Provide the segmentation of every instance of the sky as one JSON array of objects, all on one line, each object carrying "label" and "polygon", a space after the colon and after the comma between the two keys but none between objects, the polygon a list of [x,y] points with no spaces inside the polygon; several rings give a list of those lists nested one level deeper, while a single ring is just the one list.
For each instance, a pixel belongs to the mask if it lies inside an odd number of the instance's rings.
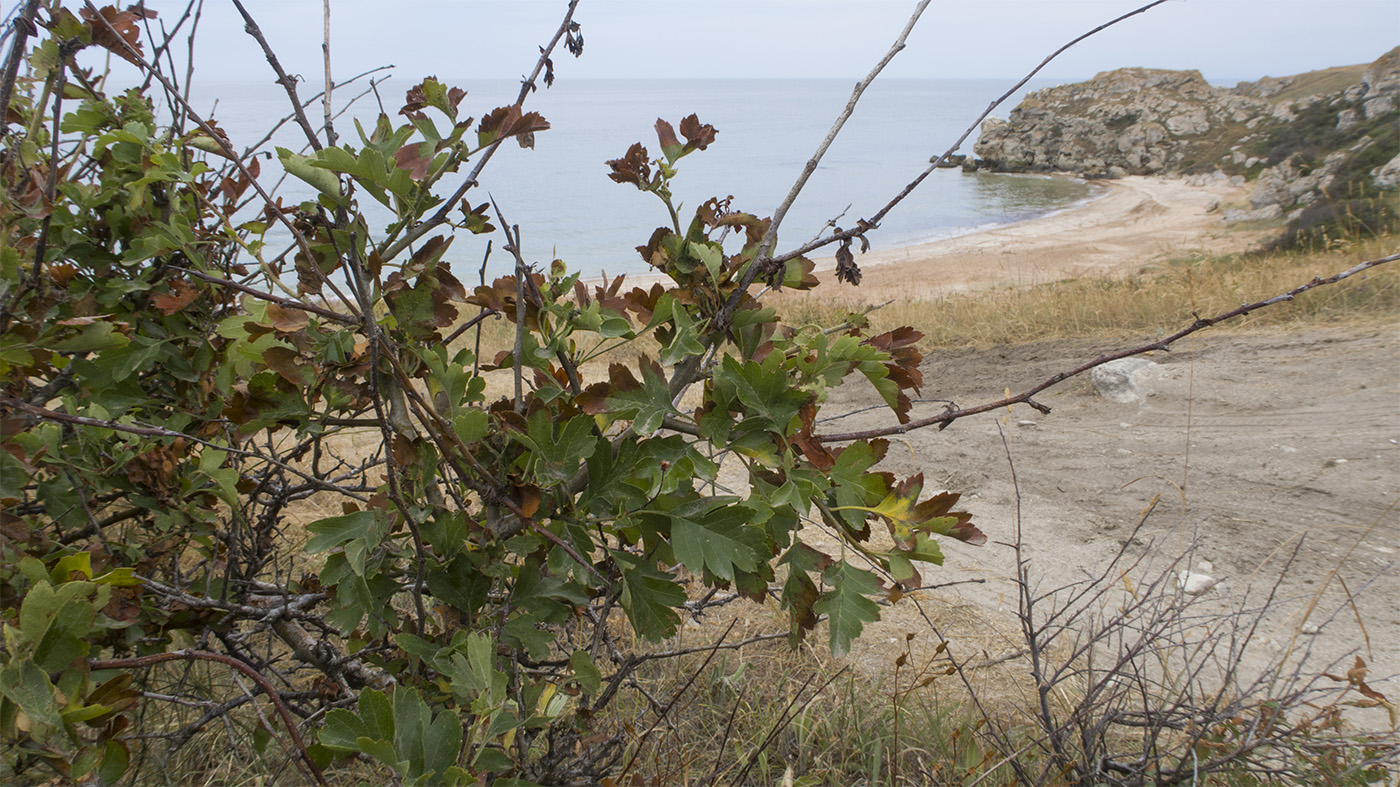
[{"label": "sky", "polygon": [[[560,48],[555,61],[559,78],[860,78],[885,53],[917,3],[908,0],[581,0],[576,15],[586,42],[584,56],[576,61]],[[1070,82],[1123,66],[1201,70],[1208,80],[1222,84],[1369,61],[1400,43],[1400,3],[1395,0],[1173,0],[1080,43],[1045,69],[1041,76]],[[333,72],[340,78],[382,65],[395,64],[396,78],[415,81],[428,74],[450,79],[517,78],[532,67],[539,48],[556,30],[567,0],[331,0]],[[1030,70],[1055,48],[1097,25],[1140,6],[1147,0],[935,0],[885,75],[892,78],[981,77],[1013,79]],[[196,50],[196,78],[219,81],[265,79],[268,69],[228,0],[206,0]],[[245,0],[288,70],[320,83],[323,2],[318,0]],[[169,25],[177,19],[187,0],[146,0]]]}]

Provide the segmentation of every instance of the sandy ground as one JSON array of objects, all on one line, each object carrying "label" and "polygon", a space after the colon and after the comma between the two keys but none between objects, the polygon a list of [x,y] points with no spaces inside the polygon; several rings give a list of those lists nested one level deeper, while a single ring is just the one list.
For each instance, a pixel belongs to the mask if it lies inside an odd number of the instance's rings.
[{"label": "sandy ground", "polygon": [[[1394,321],[1380,327],[1322,329],[1263,335],[1205,332],[1155,356],[1138,404],[1115,404],[1096,395],[1086,380],[1072,380],[1037,398],[1054,409],[1047,416],[1025,407],[894,438],[883,468],[901,475],[924,472],[927,493],[939,488],[957,491],[991,541],[981,549],[950,543],[945,566],[924,572],[927,584],[960,583],[917,593],[922,603],[891,606],[850,656],[856,666],[873,674],[889,670],[911,631],[928,647],[944,635],[963,659],[998,661],[1019,651],[1013,543],[1019,520],[1033,583],[1042,592],[1103,575],[1119,550],[1141,564],[1129,589],[1167,573],[1159,592],[1175,594],[1181,567],[1209,576],[1216,583],[1193,600],[1202,630],[1247,633],[1246,618],[1228,619],[1230,609],[1263,608],[1242,664],[1260,670],[1284,654],[1311,656],[1302,674],[1308,678],[1360,655],[1372,665],[1371,685],[1394,698],[1400,693],[1400,429],[1400,329]],[[1227,251],[1249,245],[1259,237],[1224,231],[1210,205],[1243,200],[1242,189],[1189,187],[1178,181],[1130,178],[1107,185],[1107,195],[1075,210],[978,234],[857,257],[866,275],[857,297],[866,302],[996,286],[1015,286],[1094,273],[1133,272],[1154,261],[1193,250]],[[927,402],[915,406],[914,418],[939,411],[950,399],[962,407],[1000,398],[1005,388],[1018,391],[1124,343],[1079,341],[1048,342],[982,351],[943,352],[926,360]],[[826,425],[828,434],[894,423],[868,385],[853,383],[835,392],[825,414],[852,413]],[[1023,660],[1010,658],[997,667],[1017,673]],[[1138,531],[1134,529],[1155,499],[1156,508]],[[1167,564],[1189,553],[1189,566]]]},{"label": "sandy ground", "polygon": [[[1132,573],[1137,588],[1167,571],[1163,593],[1176,593],[1178,572],[1186,567],[1218,582],[1191,602],[1215,630],[1244,633],[1247,624],[1224,617],[1237,606],[1258,607],[1273,593],[1244,663],[1259,670],[1284,653],[1310,653],[1309,677],[1361,654],[1373,667],[1373,686],[1392,697],[1400,695],[1400,508],[1400,329],[1378,328],[1315,329],[1293,334],[1204,336],[1149,358],[1156,363],[1137,404],[1117,404],[1099,397],[1086,381],[1072,381],[1039,398],[1053,409],[1048,416],[1027,408],[964,420],[943,431],[925,429],[894,439],[883,468],[902,476],[922,471],[932,489],[958,490],[990,542],[981,548],[946,543],[947,564],[924,572],[926,584],[970,583],[924,593],[924,614],[932,610],[950,620],[939,632],[968,653],[994,658],[1017,651],[1014,543],[1019,519],[1034,586],[1042,592],[1103,575],[1118,551],[1148,561]],[[1115,346],[1111,342],[1057,341],[983,351],[944,352],[927,360],[926,379],[950,381],[923,392],[926,397],[968,405],[999,398],[1005,386],[1018,391]],[[906,633],[930,630],[919,609],[900,603],[854,655],[867,669],[884,667]],[[824,413],[855,412],[879,401],[864,385],[850,385],[836,392]],[[892,423],[889,412],[869,410],[830,423],[830,430],[854,430]],[[943,401],[915,405],[915,417],[942,409]],[[1168,561],[1190,552],[1190,565],[1168,566]],[[1156,508],[1139,531],[1134,529],[1155,499]]]},{"label": "sandy ground", "polygon": [[[995,286],[1026,285],[1093,274],[1132,272],[1153,261],[1194,250],[1221,252],[1243,249],[1255,241],[1258,235],[1225,230],[1220,223],[1220,211],[1210,207],[1244,201],[1247,190],[1226,185],[1203,187],[1187,186],[1183,181],[1142,177],[1103,182],[1104,194],[1083,205],[1041,218],[922,245],[892,249],[878,249],[879,232],[871,233],[872,250],[856,258],[865,275],[859,288],[835,284],[822,290],[823,297],[840,296],[841,290],[864,302],[878,302],[892,298],[928,298],[943,294]],[[834,267],[834,258],[816,259],[818,274],[825,279]]]}]

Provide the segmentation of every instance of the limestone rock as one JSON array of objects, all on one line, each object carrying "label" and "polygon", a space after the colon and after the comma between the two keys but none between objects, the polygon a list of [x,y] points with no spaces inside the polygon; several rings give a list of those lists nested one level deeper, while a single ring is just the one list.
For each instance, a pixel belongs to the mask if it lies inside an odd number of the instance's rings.
[{"label": "limestone rock", "polygon": [[1140,357],[1130,357],[1109,362],[1093,369],[1090,373],[1091,382],[1097,394],[1107,400],[1122,404],[1141,403],[1143,396],[1140,387],[1141,383],[1157,371],[1158,365],[1150,360]]},{"label": "limestone rock", "polygon": [[1375,170],[1373,177],[1374,183],[1380,188],[1388,190],[1400,188],[1400,152],[1385,164]]},{"label": "limestone rock", "polygon": [[1185,594],[1193,596],[1203,594],[1219,582],[1213,577],[1207,574],[1183,570],[1178,573],[1178,585]]},{"label": "limestone rock", "polygon": [[[1236,185],[1257,177],[1248,218],[1285,214],[1328,196],[1327,188],[1344,167],[1346,156],[1319,163],[1310,150],[1306,160],[1291,157],[1299,132],[1293,124],[1323,122],[1343,136],[1360,134],[1359,126],[1395,112],[1400,105],[1400,50],[1399,46],[1367,66],[1360,82],[1333,93],[1296,96],[1299,77],[1269,77],[1227,88],[1210,85],[1199,72],[1128,68],[1100,73],[1089,81],[1033,91],[1005,119],[987,118],[975,147],[976,168],[997,171],[1059,171],[1094,177],[1158,174],[1214,178],[1217,172]],[[1385,166],[1375,172],[1386,183],[1393,182],[1394,172]]]}]

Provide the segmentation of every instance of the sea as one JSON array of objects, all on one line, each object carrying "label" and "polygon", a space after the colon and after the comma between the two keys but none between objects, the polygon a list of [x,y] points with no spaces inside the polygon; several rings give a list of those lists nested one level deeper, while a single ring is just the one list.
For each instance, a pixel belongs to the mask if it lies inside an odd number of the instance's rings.
[{"label": "sea", "polygon": [[[683,225],[709,197],[733,197],[732,207],[764,217],[775,211],[849,99],[854,82],[839,80],[561,80],[529,97],[526,108],[543,114],[552,127],[536,134],[533,150],[507,142],[497,153],[468,197],[474,205],[494,199],[509,223],[519,226],[526,262],[546,264],[556,259],[586,276],[650,272],[637,250],[658,226],[671,224],[665,206],[654,196],[609,180],[606,161],[621,157],[633,142],[642,142],[654,159],[660,152],[653,126],[659,117],[678,127],[682,118],[693,113],[718,130],[714,144],[679,161],[673,190]],[[948,148],[1010,83],[985,79],[878,80],[866,93],[779,229],[778,251],[793,248],[817,235],[831,221],[845,228],[878,210]],[[1095,186],[1075,178],[966,172],[940,168],[894,210],[869,237],[873,248],[901,247],[971,232],[1065,209],[1095,196]],[[288,99],[279,86],[263,82],[198,83],[191,103],[217,119],[239,151],[258,141],[286,111]],[[336,93],[337,130],[343,144],[359,145],[354,119],[370,130],[381,106],[398,122],[407,82],[393,78],[346,108],[343,104],[366,87],[353,85]],[[511,270],[500,232],[482,236],[460,233],[447,258],[460,279],[474,281],[485,258],[488,278]],[[441,80],[468,90],[460,110],[473,118],[513,101],[520,84],[511,80]],[[277,192],[289,203],[309,199],[315,194],[306,184],[288,177]],[[306,141],[290,123],[273,136],[272,144],[300,150]],[[391,215],[363,196],[373,226],[388,223]],[[264,180],[272,181],[279,170],[275,157],[264,160]],[[314,125],[323,116],[319,101],[306,109]],[[1025,90],[996,110],[1004,118]],[[970,154],[976,130],[958,152]],[[315,93],[314,86],[301,85],[304,99]],[[487,260],[486,243],[494,238],[494,250]]]}]

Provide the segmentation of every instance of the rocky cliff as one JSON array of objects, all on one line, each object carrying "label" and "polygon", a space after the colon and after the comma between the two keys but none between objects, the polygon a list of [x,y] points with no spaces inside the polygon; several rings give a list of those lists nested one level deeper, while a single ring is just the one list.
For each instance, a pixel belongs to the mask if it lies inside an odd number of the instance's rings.
[{"label": "rocky cliff", "polygon": [[1399,46],[1365,68],[1336,69],[1284,78],[1268,78],[1227,88],[1211,86],[1198,72],[1127,68],[1099,74],[1090,81],[1034,91],[1006,119],[988,118],[965,168],[1004,171],[1055,171],[1110,178],[1132,175],[1163,175],[1256,182],[1250,207],[1227,217],[1237,219],[1298,218],[1307,206],[1400,188],[1400,50]]}]

